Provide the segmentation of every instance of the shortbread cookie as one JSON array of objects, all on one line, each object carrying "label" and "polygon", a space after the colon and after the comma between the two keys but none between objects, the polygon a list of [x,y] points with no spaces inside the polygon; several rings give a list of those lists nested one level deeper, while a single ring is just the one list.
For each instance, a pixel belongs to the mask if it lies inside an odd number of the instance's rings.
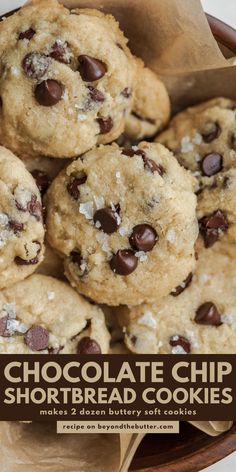
[{"label": "shortbread cookie", "polygon": [[236,353],[236,269],[235,260],[225,254],[218,253],[212,249],[203,250],[200,254],[196,274],[190,274],[186,280],[172,291],[170,295],[155,304],[148,304],[137,307],[117,309],[120,322],[126,331],[125,340],[127,347],[134,353],[164,353],[183,354],[187,353],[210,354]]},{"label": "shortbread cookie", "polygon": [[109,334],[106,328],[103,314],[101,309],[87,302],[67,284],[50,277],[39,275],[33,275],[26,280],[18,283],[11,288],[4,290],[0,293],[0,353],[22,354],[29,353],[69,354],[73,353],[84,354],[107,353],[109,348]]},{"label": "shortbread cookie", "polygon": [[148,68],[143,66],[142,62],[138,60],[137,81],[134,92],[134,96],[131,114],[127,116],[125,127],[125,135],[132,140],[141,140],[141,139],[153,136],[166,125],[170,117],[170,100],[164,83]]},{"label": "shortbread cookie", "polygon": [[67,167],[54,181],[48,191],[48,211],[47,226],[49,243],[65,258],[66,275],[72,284],[81,293],[100,303],[115,305],[122,303],[134,305],[166,295],[172,288],[183,280],[194,267],[194,245],[198,232],[195,210],[196,206],[196,197],[193,192],[193,178],[178,163],[171,153],[161,145],[142,142],[138,147],[122,150],[115,144],[94,149]]},{"label": "shortbread cookie", "polygon": [[217,98],[193,107],[189,108],[175,116],[171,122],[168,129],[157,137],[157,141],[165,145],[174,153],[181,164],[186,168],[191,170],[198,178],[203,176],[210,177],[215,175],[223,170],[227,170],[236,165],[236,102],[225,98]]},{"label": "shortbread cookie", "polygon": [[78,156],[99,143],[106,143],[114,140],[124,131],[125,117],[131,111],[132,93],[135,78],[136,64],[127,46],[127,41],[113,17],[94,10],[87,9],[71,12],[55,0],[34,0],[0,24],[0,95],[1,99],[0,120],[0,142],[14,151],[20,156],[33,156],[42,155],[53,157],[65,158]]},{"label": "shortbread cookie", "polygon": [[203,181],[203,188],[198,197],[197,215],[198,215],[200,233],[207,248],[213,246],[217,241],[235,243],[236,241],[236,199],[236,176],[236,168],[233,168],[225,172],[220,172],[206,182],[206,177]]},{"label": "shortbread cookie", "polygon": [[23,163],[6,148],[0,147],[0,288],[7,287],[25,278],[35,271],[37,267],[43,259],[44,248],[43,244],[44,236],[44,229],[42,219],[42,205],[39,191],[33,178],[26,169]]},{"label": "shortbread cookie", "polygon": [[42,197],[44,196],[52,181],[64,167],[70,163],[70,160],[66,159],[57,159],[49,158],[41,156],[31,157],[27,158],[21,157],[28,171],[33,175]]}]

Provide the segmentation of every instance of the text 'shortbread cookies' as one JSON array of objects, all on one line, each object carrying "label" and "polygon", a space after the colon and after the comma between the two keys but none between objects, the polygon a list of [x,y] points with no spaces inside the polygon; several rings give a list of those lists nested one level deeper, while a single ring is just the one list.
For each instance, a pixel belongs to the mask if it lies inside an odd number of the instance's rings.
[{"label": "text 'shortbread cookies'", "polygon": [[0,353],[20,354],[35,353],[56,354],[60,353],[67,354],[92,354],[107,353],[109,349],[109,334],[106,328],[104,317],[102,310],[86,301],[67,284],[53,278],[41,275],[32,275],[28,279],[0,292]]},{"label": "text 'shortbread cookies'", "polygon": [[126,114],[130,112],[132,100],[132,94],[135,76],[136,64],[127,46],[127,41],[113,17],[90,9],[70,11],[55,0],[34,0],[0,24],[0,142],[10,148],[20,156],[33,156],[42,155],[62,158],[74,157],[90,149],[98,143],[107,143],[116,139],[124,130]]},{"label": "text 'shortbread cookies'", "polygon": [[194,173],[196,177],[212,177],[223,170],[227,170],[236,166],[236,102],[232,100],[223,98],[216,98],[196,106],[191,107],[176,115],[172,120],[167,130],[162,133],[157,137],[157,141],[162,143],[174,153],[179,161],[185,168],[189,169]]},{"label": "text 'shortbread cookies'", "polygon": [[199,258],[196,274],[191,274],[165,298],[154,304],[148,304],[130,308],[118,308],[118,317],[125,330],[125,341],[128,348],[135,353],[187,354],[191,353],[198,354],[217,354],[236,353],[236,268],[235,259],[226,254],[217,253],[214,249],[203,249]]},{"label": "text 'shortbread cookies'", "polygon": [[37,269],[37,267],[43,259],[44,248],[43,244],[44,238],[44,231],[42,213],[42,206],[40,194],[37,186],[33,178],[27,170],[21,160],[16,157],[6,148],[0,147],[0,288],[7,287],[25,278]]},{"label": "text 'shortbread cookies'", "polygon": [[195,266],[194,245],[198,232],[196,217],[196,197],[193,192],[193,177],[180,166],[172,154],[162,145],[142,142],[138,147],[123,150],[115,144],[100,147],[89,152],[80,159],[75,161],[59,174],[50,187],[47,196],[48,213],[47,227],[49,243],[65,258],[66,275],[79,292],[101,303],[116,305],[123,303],[134,305],[166,295],[187,276]]},{"label": "text 'shortbread cookies'", "polygon": [[166,125],[170,116],[170,100],[164,83],[148,68],[143,66],[142,61],[137,60],[137,80],[134,91],[132,111],[126,118],[125,131],[125,135],[132,140],[141,140],[141,139],[153,136]]}]

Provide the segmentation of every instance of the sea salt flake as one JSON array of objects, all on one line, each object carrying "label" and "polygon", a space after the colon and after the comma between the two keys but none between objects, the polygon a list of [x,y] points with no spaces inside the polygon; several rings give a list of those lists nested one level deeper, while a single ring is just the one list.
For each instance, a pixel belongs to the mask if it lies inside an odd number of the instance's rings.
[{"label": "sea salt flake", "polygon": [[67,89],[65,89],[63,95],[62,94],[62,99],[66,102],[70,101],[69,100],[69,94]]},{"label": "sea salt flake", "polygon": [[193,151],[194,147],[190,140],[190,137],[188,136],[184,136],[181,140],[181,151],[182,153],[186,153],[192,151]]},{"label": "sea salt flake", "polygon": [[51,291],[48,291],[47,293],[47,297],[49,301],[51,301],[55,299],[55,292]]},{"label": "sea salt flake", "polygon": [[84,202],[86,203],[81,203],[79,207],[79,212],[84,215],[87,220],[92,220],[93,218],[94,209],[93,206],[93,202]]},{"label": "sea salt flake", "polygon": [[199,155],[201,154],[196,153],[194,156],[196,162],[200,162],[202,159],[203,158]]},{"label": "sea salt flake", "polygon": [[224,323],[228,324],[232,329],[236,329],[236,310],[232,308],[225,311],[221,316],[221,321]]},{"label": "sea salt flake", "polygon": [[95,226],[98,230],[99,229],[101,228],[101,223],[98,221],[96,221]]},{"label": "sea salt flake", "polygon": [[200,145],[202,143],[203,139],[201,134],[196,132],[192,139],[192,142],[197,145]]},{"label": "sea salt flake", "polygon": [[111,249],[108,243],[108,240],[107,235],[102,232],[100,232],[100,233],[96,235],[96,239],[99,243],[100,244],[102,249],[108,256],[109,257],[111,257],[112,253]]},{"label": "sea salt flake", "polygon": [[78,121],[81,122],[86,121],[87,120],[87,116],[84,114],[78,114]]},{"label": "sea salt flake", "polygon": [[138,146],[132,146],[132,148],[134,151],[138,151],[139,150]]},{"label": "sea salt flake", "polygon": [[144,262],[146,261],[148,257],[146,253],[143,251],[139,251],[135,253],[135,255],[139,260],[140,262]]},{"label": "sea salt flake", "polygon": [[20,320],[12,319],[8,319],[7,322],[6,329],[12,334],[16,333],[17,332],[24,334],[25,333],[28,331],[28,327],[24,324],[19,321]]},{"label": "sea salt flake", "polygon": [[128,234],[128,232],[129,232],[127,227],[123,226],[119,228],[118,231],[121,236],[124,236]]},{"label": "sea salt flake", "polygon": [[153,316],[153,314],[152,312],[148,310],[139,318],[138,323],[139,324],[141,324],[151,328],[156,328],[156,321]]},{"label": "sea salt flake", "polygon": [[18,185],[15,190],[14,193],[14,197],[16,198],[17,202],[22,208],[27,209],[27,204],[30,200],[31,201],[32,194],[30,190],[24,188],[23,186],[19,185]]},{"label": "sea salt flake", "polygon": [[20,74],[20,72],[18,68],[13,66],[10,68],[10,70],[12,75],[16,77],[18,77]]},{"label": "sea salt flake", "polygon": [[16,306],[15,302],[11,303],[5,303],[3,306],[3,311],[5,311],[9,317],[9,318],[14,319],[16,318]]},{"label": "sea salt flake", "polygon": [[4,213],[0,213],[0,226],[4,226],[8,225],[9,221],[9,220],[8,216]]},{"label": "sea salt flake", "polygon": [[199,278],[199,282],[202,284],[206,284],[210,279],[210,276],[207,274],[203,274],[205,273],[201,274],[200,274]]},{"label": "sea salt flake", "polygon": [[105,202],[103,197],[100,197],[94,196],[94,201],[97,209],[100,209],[104,207],[105,206]]},{"label": "sea salt flake", "polygon": [[186,354],[186,352],[183,348],[182,346],[178,345],[176,347],[175,345],[172,349],[172,354]]},{"label": "sea salt flake", "polygon": [[170,228],[167,232],[165,238],[165,239],[171,243],[174,243],[175,240],[176,234],[174,229]]}]

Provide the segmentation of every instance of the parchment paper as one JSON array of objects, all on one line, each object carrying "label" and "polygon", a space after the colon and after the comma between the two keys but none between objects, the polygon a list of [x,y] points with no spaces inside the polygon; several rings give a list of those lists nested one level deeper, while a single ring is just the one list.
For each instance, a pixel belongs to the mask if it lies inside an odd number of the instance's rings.
[{"label": "parchment paper", "polygon": [[[81,7],[97,8],[113,14],[119,22],[129,40],[131,51],[143,59],[145,64],[161,75],[167,86],[170,93],[174,112],[197,102],[221,95],[236,98],[236,67],[224,58],[211,33],[199,0],[64,0],[63,3],[72,8]],[[55,435],[55,426],[49,425],[8,423],[0,423],[0,441],[1,445],[0,464],[0,472],[127,472],[133,456],[144,435],[139,434],[129,435]],[[206,422],[192,422],[193,425],[210,435],[217,435],[230,428],[233,423],[227,422]],[[15,7],[14,2],[9,0],[9,10]]]}]

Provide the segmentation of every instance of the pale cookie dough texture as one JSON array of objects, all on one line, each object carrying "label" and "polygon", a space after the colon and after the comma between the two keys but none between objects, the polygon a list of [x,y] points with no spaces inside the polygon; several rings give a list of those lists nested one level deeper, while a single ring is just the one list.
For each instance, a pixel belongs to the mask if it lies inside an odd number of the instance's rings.
[{"label": "pale cookie dough texture", "polygon": [[87,302],[67,284],[50,277],[39,275],[33,275],[24,281],[18,283],[12,287],[0,292],[0,353],[22,354],[33,353],[58,354],[58,353],[69,354],[73,353],[84,354],[107,353],[109,349],[109,334],[106,328],[103,314],[101,309]]},{"label": "pale cookie dough texture", "polygon": [[90,9],[70,11],[54,0],[34,0],[14,15],[4,20],[0,25],[0,95],[1,99],[0,120],[0,142],[21,156],[32,156],[43,155],[51,157],[66,158],[78,156],[99,143],[107,143],[116,139],[124,130],[125,118],[131,109],[133,87],[135,78],[136,64],[127,46],[127,41],[113,17]]},{"label": "pale cookie dough texture", "polygon": [[53,182],[47,194],[48,212],[47,227],[48,241],[65,259],[66,276],[78,291],[100,303],[115,305],[123,303],[134,305],[166,295],[187,276],[195,266],[194,245],[198,232],[196,216],[196,197],[193,192],[193,178],[185,169],[181,168],[172,154],[161,145],[142,142],[138,147],[123,150],[115,144],[100,147],[91,151],[67,167]]},{"label": "pale cookie dough texture", "polygon": [[201,180],[202,176],[209,178],[221,171],[236,167],[236,102],[225,98],[216,98],[193,107],[189,108],[175,116],[172,120],[167,130],[162,133],[157,137],[157,141],[163,144],[175,154],[181,165],[190,170]]},{"label": "pale cookie dough texture", "polygon": [[141,140],[141,139],[153,136],[166,125],[170,117],[170,100],[164,83],[148,68],[143,66],[141,61],[137,60],[137,80],[135,88],[131,115],[126,116],[125,133],[126,137],[135,140]]},{"label": "pale cookie dough texture", "polygon": [[148,304],[130,308],[119,308],[117,315],[125,330],[125,341],[128,348],[135,353],[190,354],[219,354],[236,353],[236,338],[235,334],[236,324],[236,271],[235,260],[225,253],[221,254],[213,249],[202,249],[195,274],[189,274],[188,278],[172,291],[170,295],[154,304]]},{"label": "pale cookie dough texture", "polygon": [[7,149],[0,147],[0,289],[5,288],[25,278],[35,271],[37,267],[43,259],[44,248],[43,244],[44,238],[44,231],[42,213],[42,205],[39,191],[33,178],[26,169],[23,163]]}]

